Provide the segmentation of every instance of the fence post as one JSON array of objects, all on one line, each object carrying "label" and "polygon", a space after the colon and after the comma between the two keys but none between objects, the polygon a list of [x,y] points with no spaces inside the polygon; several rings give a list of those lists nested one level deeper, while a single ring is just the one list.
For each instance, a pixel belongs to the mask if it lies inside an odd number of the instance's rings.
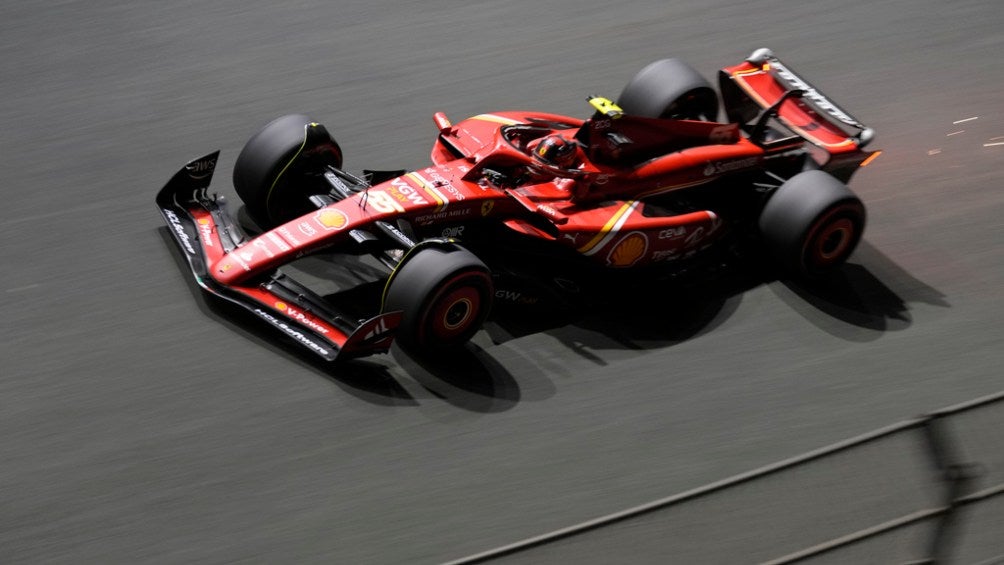
[{"label": "fence post", "polygon": [[942,505],[945,510],[938,519],[927,553],[929,557],[926,563],[937,565],[947,563],[953,548],[954,536],[958,520],[959,499],[963,497],[979,474],[977,466],[961,462],[952,438],[946,427],[942,414],[935,414],[927,417],[922,427],[928,452],[940,480],[945,484]]}]

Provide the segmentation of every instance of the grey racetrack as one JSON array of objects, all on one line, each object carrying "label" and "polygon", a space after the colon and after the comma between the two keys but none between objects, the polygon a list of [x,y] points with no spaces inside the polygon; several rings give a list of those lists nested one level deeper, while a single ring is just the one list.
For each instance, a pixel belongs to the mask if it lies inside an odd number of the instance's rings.
[{"label": "grey racetrack", "polygon": [[[449,561],[721,479],[931,410],[1004,389],[1004,64],[1004,10],[993,0],[848,2],[629,0],[623,2],[429,1],[14,2],[0,6],[0,306],[0,563],[433,563]],[[874,130],[882,155],[851,182],[870,210],[865,240],[840,278],[821,291],[778,282],[715,289],[653,308],[627,295],[618,311],[520,336],[496,329],[478,335],[462,369],[423,368],[397,351],[334,371],[276,342],[273,334],[207,306],[183,273],[154,204],[154,194],[186,160],[222,149],[214,188],[235,199],[228,174],[245,139],[275,116],[303,111],[326,124],[343,146],[348,170],[423,167],[436,131],[430,116],[440,109],[455,120],[486,111],[529,108],[585,117],[587,94],[614,96],[638,69],[658,58],[680,57],[709,76],[765,45]],[[570,544],[546,559],[589,564],[646,561],[664,541],[655,535],[633,546]],[[860,478],[873,470],[849,466],[828,471]],[[776,532],[780,543],[797,545],[802,532]],[[762,557],[735,553],[726,562],[744,562]],[[824,513],[831,497],[812,492]]]}]

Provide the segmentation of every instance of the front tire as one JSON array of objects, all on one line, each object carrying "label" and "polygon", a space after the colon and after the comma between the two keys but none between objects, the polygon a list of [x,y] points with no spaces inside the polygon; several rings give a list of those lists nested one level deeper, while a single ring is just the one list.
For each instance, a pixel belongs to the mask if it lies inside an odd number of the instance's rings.
[{"label": "front tire", "polygon": [[767,248],[786,275],[809,280],[822,278],[840,268],[854,251],[862,236],[866,219],[864,204],[845,185],[831,175],[819,170],[811,170],[796,174],[779,187],[764,207],[759,219],[759,229]]},{"label": "front tire", "polygon": [[714,121],[717,117],[719,104],[717,94],[705,78],[686,63],[677,59],[664,59],[652,63],[644,68],[625,86],[618,99],[617,104],[625,113],[642,117]]},{"label": "front tire", "polygon": [[454,244],[423,247],[413,251],[391,276],[385,292],[383,311],[403,311],[402,319],[397,331],[396,341],[405,349],[420,354],[439,353],[463,346],[481,327],[489,312],[494,292],[490,271],[474,254]]},{"label": "front tire", "polygon": [[313,209],[308,196],[326,192],[322,175],[327,166],[342,167],[342,151],[323,126],[314,122],[306,116],[297,114],[280,117],[267,124],[246,143],[235,163],[233,178],[235,190],[244,202],[249,215],[263,228],[268,229],[297,217]]}]

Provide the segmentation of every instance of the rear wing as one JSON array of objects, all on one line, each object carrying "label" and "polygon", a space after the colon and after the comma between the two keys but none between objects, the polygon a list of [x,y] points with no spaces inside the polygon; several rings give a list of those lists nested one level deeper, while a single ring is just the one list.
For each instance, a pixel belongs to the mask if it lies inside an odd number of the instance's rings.
[{"label": "rear wing", "polygon": [[[719,74],[720,88],[729,121],[744,124],[757,120],[756,127],[763,128],[766,119],[773,117],[790,130],[835,157],[842,154],[857,153],[874,138],[874,132],[828,98],[775,56],[769,49],[763,48],[752,53],[742,64],[722,69]],[[869,154],[862,154],[863,161]]]}]

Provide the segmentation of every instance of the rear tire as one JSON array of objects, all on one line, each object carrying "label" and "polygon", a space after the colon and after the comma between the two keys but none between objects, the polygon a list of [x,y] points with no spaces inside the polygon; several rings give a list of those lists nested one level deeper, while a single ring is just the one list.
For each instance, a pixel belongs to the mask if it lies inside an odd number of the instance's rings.
[{"label": "rear tire", "polygon": [[712,121],[717,118],[719,104],[717,94],[708,82],[695,70],[687,64],[677,59],[664,59],[652,63],[637,73],[620,94],[617,104],[627,114],[645,117]]},{"label": "rear tire", "polygon": [[263,228],[268,229],[297,217],[313,209],[308,196],[326,192],[322,175],[327,166],[342,167],[342,151],[324,127],[305,116],[297,114],[280,117],[266,125],[247,142],[237,159],[233,173],[234,186],[252,218]]},{"label": "rear tire", "polygon": [[448,244],[444,246],[429,246],[416,250],[393,274],[385,293],[383,312],[402,310],[403,314],[395,340],[408,351],[420,354],[439,353],[463,346],[481,327],[489,312],[494,292],[490,271],[474,254],[459,246]]},{"label": "rear tire", "polygon": [[818,279],[839,269],[855,249],[862,236],[866,220],[865,208],[861,200],[836,178],[820,170],[813,170],[796,174],[779,187],[764,207],[759,219],[759,228],[767,248],[786,275],[804,279]]}]

